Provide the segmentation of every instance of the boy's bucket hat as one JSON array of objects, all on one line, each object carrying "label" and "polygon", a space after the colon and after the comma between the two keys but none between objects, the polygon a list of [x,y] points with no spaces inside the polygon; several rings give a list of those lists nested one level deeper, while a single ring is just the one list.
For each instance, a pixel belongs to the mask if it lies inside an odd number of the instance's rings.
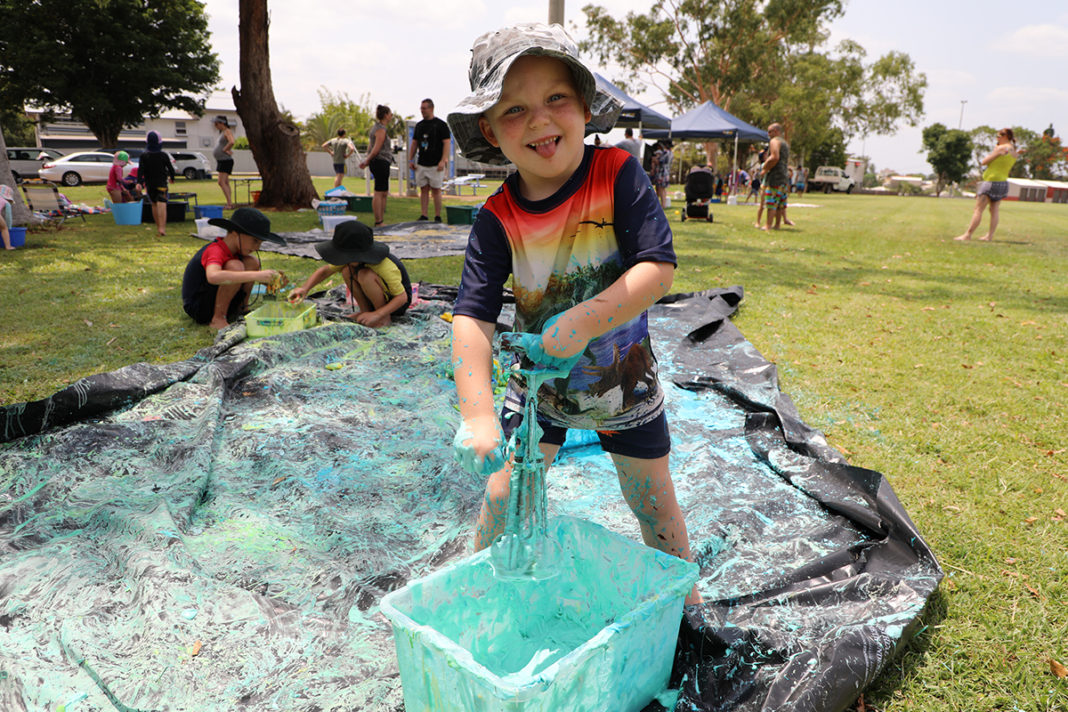
[{"label": "boy's bucket hat", "polygon": [[207,221],[209,225],[221,227],[229,231],[234,231],[252,236],[263,241],[268,241],[280,244],[286,244],[284,239],[270,231],[270,220],[261,212],[255,208],[243,207],[234,211],[230,219],[222,218],[212,218]]},{"label": "boy's bucket hat", "polygon": [[229,125],[227,117],[223,115],[218,115],[213,119],[213,123],[219,123],[229,128]]},{"label": "boy's bucket hat", "polygon": [[542,55],[561,59],[571,70],[577,89],[589,108],[592,116],[586,127],[586,134],[607,132],[613,127],[622,107],[621,102],[598,85],[593,73],[579,58],[577,45],[561,26],[538,23],[526,23],[486,33],[476,39],[473,46],[469,77],[472,93],[458,104],[447,116],[448,124],[464,156],[470,160],[499,165],[510,162],[499,149],[493,146],[483,137],[478,125],[479,116],[499,101],[504,78],[514,61],[522,55]]},{"label": "boy's bucket hat", "polygon": [[317,243],[313,246],[323,259],[333,265],[338,266],[357,262],[371,264],[377,264],[389,255],[389,245],[374,240],[372,229],[359,221],[351,220],[340,223],[336,226],[331,240]]}]

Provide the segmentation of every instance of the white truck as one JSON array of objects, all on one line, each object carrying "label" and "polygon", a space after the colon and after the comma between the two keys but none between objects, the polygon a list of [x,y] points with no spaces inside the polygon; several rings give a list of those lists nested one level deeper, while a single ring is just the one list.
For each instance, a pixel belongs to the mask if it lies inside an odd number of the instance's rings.
[{"label": "white truck", "polygon": [[831,166],[820,166],[808,180],[808,191],[823,190],[826,194],[832,191],[851,193],[856,183],[855,179],[847,174],[844,169]]}]

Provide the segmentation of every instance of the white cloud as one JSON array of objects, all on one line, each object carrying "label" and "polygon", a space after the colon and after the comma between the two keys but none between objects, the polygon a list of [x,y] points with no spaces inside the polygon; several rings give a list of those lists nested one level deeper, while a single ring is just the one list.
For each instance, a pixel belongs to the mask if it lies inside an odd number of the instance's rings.
[{"label": "white cloud", "polygon": [[1063,107],[1068,104],[1068,91],[1049,87],[1003,86],[991,90],[986,97],[991,104],[1007,107],[1011,107],[1014,113],[1024,114],[1043,113],[1052,118],[1063,114]]},{"label": "white cloud", "polygon": [[1040,24],[1021,27],[1011,34],[1000,46],[1006,51],[1045,58],[1068,58],[1068,26],[1049,24]]}]

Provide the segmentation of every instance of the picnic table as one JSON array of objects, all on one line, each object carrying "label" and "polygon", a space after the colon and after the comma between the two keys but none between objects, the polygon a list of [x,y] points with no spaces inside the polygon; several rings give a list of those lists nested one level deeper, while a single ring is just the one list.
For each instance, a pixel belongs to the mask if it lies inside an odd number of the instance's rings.
[{"label": "picnic table", "polygon": [[483,184],[481,184],[480,179],[485,178],[485,174],[468,174],[470,175],[460,176],[445,181],[444,186],[447,190],[448,194],[455,195],[462,195],[463,187],[470,187],[472,191],[472,195],[477,195],[477,188],[487,187]]},{"label": "picnic table", "polygon": [[194,207],[198,207],[198,194],[194,192],[172,192],[168,194],[168,201],[185,201],[189,203]]},{"label": "picnic table", "polygon": [[246,189],[246,203],[252,204],[251,193],[251,183],[262,181],[262,177],[258,175],[235,175],[231,174],[229,181],[234,185],[235,196],[239,193],[240,186],[244,185]]}]

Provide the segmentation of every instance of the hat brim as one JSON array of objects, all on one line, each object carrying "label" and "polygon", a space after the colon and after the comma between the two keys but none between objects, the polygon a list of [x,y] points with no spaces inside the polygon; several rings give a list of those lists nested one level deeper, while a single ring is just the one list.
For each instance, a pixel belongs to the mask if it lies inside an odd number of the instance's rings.
[{"label": "hat brim", "polygon": [[495,165],[504,165],[510,162],[499,149],[488,142],[481,131],[477,121],[484,113],[499,101],[504,78],[515,60],[524,55],[539,55],[552,57],[563,61],[570,68],[578,89],[591,113],[591,118],[585,128],[585,135],[607,132],[613,128],[622,109],[622,103],[599,84],[592,71],[581,61],[568,53],[532,45],[508,57],[494,70],[493,78],[460,102],[447,116],[447,121],[459,148],[464,157],[470,160]]},{"label": "hat brim", "polygon": [[251,236],[264,241],[272,242],[278,244],[286,244],[285,239],[276,234],[271,232],[257,233],[237,224],[230,220],[225,218],[211,218],[208,222],[209,225],[220,227],[229,231],[233,231]]},{"label": "hat brim", "polygon": [[366,250],[345,250],[337,248],[332,241],[325,241],[314,244],[314,248],[325,261],[336,266],[340,266],[357,262],[371,264],[377,264],[387,257],[389,253],[389,246],[384,243],[373,241],[371,247]]}]

